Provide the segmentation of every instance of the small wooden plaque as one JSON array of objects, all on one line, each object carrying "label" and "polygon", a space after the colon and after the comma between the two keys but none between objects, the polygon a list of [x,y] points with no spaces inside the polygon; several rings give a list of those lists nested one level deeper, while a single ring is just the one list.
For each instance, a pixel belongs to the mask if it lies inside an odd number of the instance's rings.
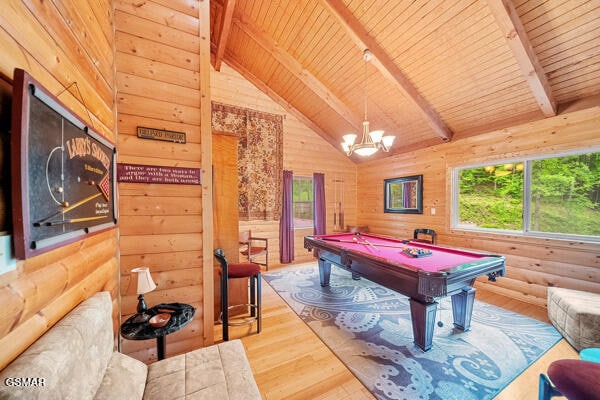
[{"label": "small wooden plaque", "polygon": [[137,136],[140,138],[165,141],[179,143],[186,143],[186,134],[182,132],[171,131],[169,130],[150,128],[137,126]]}]

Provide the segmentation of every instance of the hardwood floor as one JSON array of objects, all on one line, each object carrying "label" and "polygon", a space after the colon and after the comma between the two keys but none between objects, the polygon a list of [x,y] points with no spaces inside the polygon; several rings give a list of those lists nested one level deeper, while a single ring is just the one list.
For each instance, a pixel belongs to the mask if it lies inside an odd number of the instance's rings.
[{"label": "hardwood floor", "polygon": [[[240,338],[244,345],[256,381],[264,399],[321,399],[335,400],[374,399],[372,395],[362,384],[296,314],[287,305],[267,283],[263,280],[262,294],[263,330],[258,336],[255,332],[255,326],[230,327],[230,338]],[[501,392],[495,399],[500,400],[526,400],[537,399],[539,374],[546,371],[549,364],[556,359],[569,358],[578,358],[577,352],[563,339]],[[477,298],[515,312],[548,322],[546,309],[478,289]],[[221,325],[215,325],[215,341],[221,340]]]}]

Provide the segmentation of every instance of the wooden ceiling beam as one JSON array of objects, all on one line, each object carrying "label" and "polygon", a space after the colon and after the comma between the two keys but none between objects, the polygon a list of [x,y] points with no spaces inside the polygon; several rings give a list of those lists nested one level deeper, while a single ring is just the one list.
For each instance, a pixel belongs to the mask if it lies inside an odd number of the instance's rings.
[{"label": "wooden ceiling beam", "polygon": [[279,95],[274,91],[239,62],[235,58],[230,52],[225,52],[224,62],[235,70],[247,80],[255,86],[297,119],[311,129],[338,150],[341,151],[340,144],[337,139],[332,137],[313,121],[297,109],[290,103]]},{"label": "wooden ceiling beam", "polygon": [[320,0],[323,5],[338,21],[342,25],[356,45],[363,50],[367,48],[372,52],[373,56],[372,62],[380,71],[404,96],[408,100],[417,107],[428,122],[430,126],[442,140],[447,141],[452,138],[453,132],[441,118],[437,112],[422,96],[415,87],[403,73],[385,51],[358,20],[340,0]]},{"label": "wooden ceiling beam", "polygon": [[235,15],[233,21],[238,26],[263,48],[273,56],[280,64],[318,96],[330,107],[359,132],[362,132],[362,120],[356,116],[344,102],[340,99],[324,84],[309,71],[303,67],[301,63],[281,47],[263,30],[253,22],[241,16]]},{"label": "wooden ceiling beam", "polygon": [[213,67],[216,71],[220,71],[221,63],[224,55],[228,40],[231,29],[233,14],[235,7],[235,0],[224,0],[224,3],[222,7],[221,17],[219,26],[220,26],[218,41],[216,44],[216,48]]},{"label": "wooden ceiling beam", "polygon": [[551,87],[530,42],[524,27],[514,6],[510,0],[487,0],[487,3],[494,17],[515,57],[518,64],[543,114],[548,117],[557,115],[557,103],[553,95]]}]

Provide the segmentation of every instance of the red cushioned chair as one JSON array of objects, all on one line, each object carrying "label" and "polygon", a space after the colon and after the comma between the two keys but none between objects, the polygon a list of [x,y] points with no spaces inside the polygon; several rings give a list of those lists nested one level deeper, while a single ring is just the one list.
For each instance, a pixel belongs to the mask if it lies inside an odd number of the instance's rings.
[{"label": "red cushioned chair", "polygon": [[538,400],[548,400],[555,396],[564,396],[571,400],[600,400],[600,363],[585,361],[574,359],[555,360],[548,368],[548,377],[540,373],[539,391]]},{"label": "red cushioned chair", "polygon": [[[221,265],[221,315],[219,319],[223,326],[223,341],[229,341],[229,326],[235,326],[249,324],[256,321],[257,325],[257,333],[261,333],[261,274],[260,266],[255,263],[245,263],[229,264],[221,248],[214,250],[214,255]],[[250,303],[246,304],[229,305],[228,286],[229,279],[234,279],[237,278],[248,278],[250,282]],[[238,322],[233,322],[229,320],[229,309],[243,307],[249,308],[250,316]]]}]

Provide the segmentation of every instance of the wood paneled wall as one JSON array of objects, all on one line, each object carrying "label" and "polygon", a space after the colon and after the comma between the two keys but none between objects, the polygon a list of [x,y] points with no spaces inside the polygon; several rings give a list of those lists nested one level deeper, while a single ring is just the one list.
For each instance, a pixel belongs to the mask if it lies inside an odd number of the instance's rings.
[{"label": "wood paneled wall", "polygon": [[[419,227],[433,228],[437,233],[439,244],[481,250],[504,255],[507,259],[507,276],[492,284],[481,278],[477,284],[492,291],[538,305],[546,305],[547,286],[557,286],[600,293],[600,244],[562,240],[540,239],[511,235],[477,233],[450,229],[451,181],[451,168],[478,163],[535,155],[550,154],[578,149],[600,148],[600,107],[595,106],[590,108],[560,115],[555,117],[434,146],[424,150],[394,156],[388,159],[361,164],[358,168],[358,224],[369,224],[372,231],[401,238],[412,237],[412,229]],[[423,215],[383,214],[383,179],[414,174],[424,174],[424,211]]]},{"label": "wood paneled wall", "polygon": [[[119,162],[150,165],[202,168],[203,154],[202,124],[203,116],[202,83],[210,80],[210,56],[204,51],[201,32],[208,20],[202,21],[207,2],[176,1],[140,2],[128,0],[115,0],[116,47]],[[187,185],[119,183],[121,226],[120,252],[121,258],[121,287],[123,320],[136,312],[137,299],[135,274],[129,272],[137,266],[148,266],[158,288],[145,296],[148,307],[161,303],[180,302],[191,304],[196,310],[194,320],[181,330],[167,337],[166,356],[181,353],[212,342],[212,329],[205,329],[205,306],[208,301],[210,315],[209,320],[212,328],[212,287],[205,298],[203,257],[205,235],[204,228],[203,193],[207,184],[210,189],[210,169],[207,178],[203,172],[203,185]],[[136,126],[185,132],[187,142],[183,144],[141,139],[136,136]],[[147,363],[156,359],[156,340],[134,341],[122,340],[122,351]],[[210,156],[210,134],[207,148]],[[208,245],[212,249],[211,235]]]},{"label": "wood paneled wall", "polygon": [[[112,4],[110,0],[100,0],[92,2],[75,2],[63,0],[41,2],[14,0],[3,5],[0,15],[0,74],[12,80],[14,67],[26,70],[97,131],[111,141],[116,142],[115,127],[113,24]],[[98,291],[108,290],[113,298],[115,327],[118,326],[118,283],[117,229],[113,229],[27,260],[18,262],[16,270],[0,276],[0,370],[4,367],[76,305]],[[0,210],[6,206],[6,196],[11,194],[5,192],[0,200]],[[8,148],[2,146],[2,159],[10,158]],[[1,113],[9,111],[3,97]],[[7,179],[8,170],[1,169],[2,180]]]},{"label": "wood paneled wall", "polygon": [[[356,166],[349,159],[275,102],[228,65],[223,64],[219,73],[211,69],[211,89],[212,99],[218,102],[255,109],[260,111],[284,115],[283,158],[283,169],[293,171],[295,176],[311,176],[315,172],[325,173],[326,183],[327,223],[329,233],[333,230],[333,222],[334,178],[344,179],[345,219],[346,224],[351,225],[356,223]],[[268,238],[269,252],[269,265],[279,265],[279,221],[240,221],[240,231],[251,230],[254,236]],[[295,231],[295,261],[310,261],[313,255],[303,248],[303,237],[314,233],[312,228]]]}]

